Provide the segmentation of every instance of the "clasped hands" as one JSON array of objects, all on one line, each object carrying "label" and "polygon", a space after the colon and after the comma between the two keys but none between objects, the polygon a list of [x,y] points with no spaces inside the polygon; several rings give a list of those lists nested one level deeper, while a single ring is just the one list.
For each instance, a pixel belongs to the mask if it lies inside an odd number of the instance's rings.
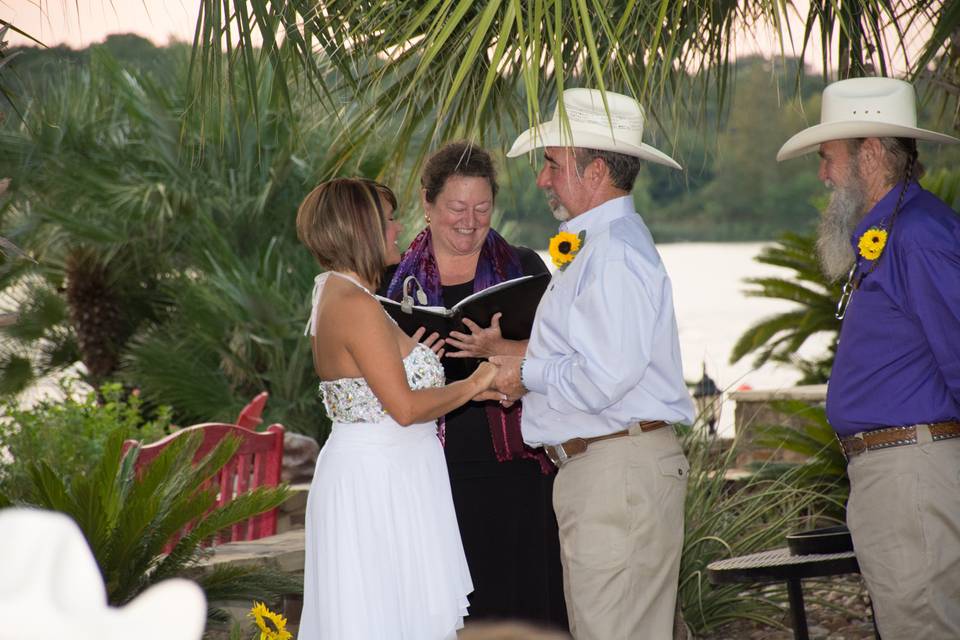
[{"label": "clasped hands", "polygon": [[527,391],[520,382],[520,366],[523,358],[519,356],[500,356],[491,356],[486,363],[481,363],[481,367],[492,367],[486,389],[474,397],[474,401],[496,400],[504,407],[509,407]]},{"label": "clasped hands", "polygon": [[[492,317],[490,327],[484,329],[466,317],[463,321],[471,333],[467,334],[454,331],[445,339],[441,339],[438,333],[433,333],[421,341],[440,357],[485,359],[493,365],[493,371],[483,370],[481,381],[485,383],[486,389],[474,397],[475,401],[495,400],[505,407],[509,407],[526,392],[520,381],[520,367],[525,349],[525,341],[504,340],[498,323],[502,314],[498,313]],[[425,333],[425,329],[421,327],[412,337],[420,342]],[[457,351],[447,351],[447,345],[457,348]]]}]

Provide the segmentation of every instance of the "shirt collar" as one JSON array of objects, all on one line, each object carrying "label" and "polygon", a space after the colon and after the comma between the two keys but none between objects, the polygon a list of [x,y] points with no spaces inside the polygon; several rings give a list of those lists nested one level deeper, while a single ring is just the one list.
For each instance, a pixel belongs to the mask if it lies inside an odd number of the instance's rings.
[{"label": "shirt collar", "polygon": [[635,214],[632,194],[609,200],[573,218],[564,222],[560,226],[560,231],[566,231],[577,235],[582,231],[587,231],[588,235],[593,231],[597,231],[606,227],[616,219]]},{"label": "shirt collar", "polygon": [[[885,194],[863,218],[857,226],[851,239],[852,244],[856,249],[860,237],[869,229],[873,227],[880,227],[889,230],[890,226],[890,219],[904,183],[898,182],[892,189]],[[911,181],[906,188],[901,208],[919,192],[922,187],[915,181]]]}]

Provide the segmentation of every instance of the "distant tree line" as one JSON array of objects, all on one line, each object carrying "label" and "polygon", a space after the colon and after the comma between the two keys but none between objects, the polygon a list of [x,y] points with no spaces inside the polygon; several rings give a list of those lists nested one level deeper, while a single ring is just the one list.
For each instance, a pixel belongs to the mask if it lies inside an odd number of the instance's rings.
[{"label": "distant tree line", "polygon": [[[658,242],[772,240],[786,231],[805,232],[813,230],[818,216],[815,201],[824,191],[816,177],[816,159],[783,165],[774,162],[776,151],[787,138],[819,117],[819,99],[823,86],[822,76],[798,72],[796,59],[769,60],[754,56],[739,59],[733,67],[723,111],[718,108],[719,98],[707,83],[689,82],[704,94],[688,98],[672,113],[650,113],[646,137],[671,150],[686,168],[682,173],[644,165],[633,192],[637,206]],[[12,66],[25,94],[41,92],[50,76],[86,66],[92,50],[104,50],[127,68],[171,83],[190,55],[188,44],[158,47],[137,35],[111,35],[101,44],[80,51],[61,46],[45,50],[25,47]],[[542,249],[557,227],[534,183],[537,168],[524,159],[509,160],[502,156],[516,131],[505,125],[505,135],[498,149],[502,188],[498,203],[501,222],[515,242]],[[403,167],[382,167],[377,159],[377,142],[364,155],[368,168],[379,166],[407,196],[402,207],[412,222],[406,231],[410,236],[418,230],[419,218],[415,193],[416,177]],[[924,163],[931,169],[955,165],[960,158],[960,150],[924,148]],[[934,127],[951,108],[939,101],[922,109],[921,126]],[[327,168],[316,167],[319,174]]]}]

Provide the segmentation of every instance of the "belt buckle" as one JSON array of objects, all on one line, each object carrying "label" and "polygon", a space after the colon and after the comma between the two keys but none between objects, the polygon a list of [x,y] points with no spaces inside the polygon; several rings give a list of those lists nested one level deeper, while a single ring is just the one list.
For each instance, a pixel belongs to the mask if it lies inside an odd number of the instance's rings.
[{"label": "belt buckle", "polygon": [[552,446],[544,447],[547,453],[549,458],[558,469],[569,459],[569,457],[564,448],[562,443]]},{"label": "belt buckle", "polygon": [[868,449],[866,442],[863,440],[862,433],[858,433],[841,440],[841,449],[847,462],[854,456],[864,453]]}]

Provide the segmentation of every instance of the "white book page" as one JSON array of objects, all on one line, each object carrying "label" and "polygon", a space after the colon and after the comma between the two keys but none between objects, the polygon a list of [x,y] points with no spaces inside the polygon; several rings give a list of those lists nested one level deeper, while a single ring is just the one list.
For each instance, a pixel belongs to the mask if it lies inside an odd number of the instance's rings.
[{"label": "white book page", "polygon": [[[519,282],[530,279],[537,276],[531,275],[528,275],[502,282],[470,295],[464,298],[453,307],[450,311],[454,312],[460,307],[479,297],[483,296],[513,285]],[[427,308],[425,307],[417,307],[420,308]]]},{"label": "white book page", "polygon": [[[414,309],[424,312],[445,317],[449,317],[453,315],[453,311],[441,306],[420,306],[414,305]],[[376,297],[381,303],[385,303],[396,306],[401,306],[401,303],[385,297],[377,295]]]}]

